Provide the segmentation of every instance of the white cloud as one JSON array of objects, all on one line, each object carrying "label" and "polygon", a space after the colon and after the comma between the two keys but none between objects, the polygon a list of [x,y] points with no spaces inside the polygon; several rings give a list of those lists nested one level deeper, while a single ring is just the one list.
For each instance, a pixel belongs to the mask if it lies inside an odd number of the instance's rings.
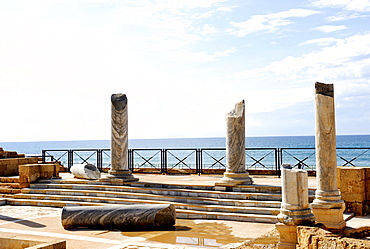
[{"label": "white cloud", "polygon": [[338,13],[334,16],[330,16],[326,18],[327,21],[332,22],[340,21],[344,21],[357,18],[364,18],[369,16],[367,15],[361,15],[357,13],[352,14],[344,13]]},{"label": "white cloud", "polygon": [[337,26],[333,25],[326,25],[322,26],[314,28],[316,30],[323,31],[321,32],[328,33],[341,30],[347,29],[348,28],[344,25]]},{"label": "white cloud", "polygon": [[312,3],[315,6],[322,8],[328,8],[326,7],[335,8],[341,8],[347,10],[353,11],[364,12],[370,11],[370,1],[368,0],[320,0]]},{"label": "white cloud", "polygon": [[208,24],[205,24],[203,27],[201,32],[200,33],[204,35],[208,35],[213,34],[217,32],[217,29],[215,27]]},{"label": "white cloud", "polygon": [[319,11],[315,11],[306,9],[289,9],[291,10],[274,13],[263,15],[254,15],[248,20],[244,22],[231,22],[231,25],[235,27],[227,30],[230,33],[242,37],[248,34],[253,32],[265,30],[269,32],[276,30],[278,27],[288,25],[294,22],[287,19],[291,18],[298,17],[305,17],[319,13]]},{"label": "white cloud", "polygon": [[[319,50],[296,57],[289,56],[281,60],[273,62],[264,67],[247,70],[234,74],[234,78],[239,79],[251,79],[258,80],[262,79],[268,75],[281,77],[285,80],[293,79],[298,80],[312,79],[316,81],[328,82],[335,81],[339,81],[345,79],[355,79],[364,78],[370,83],[369,75],[370,67],[370,59],[366,59],[370,54],[370,33],[364,33],[366,34],[356,35],[343,39],[336,39],[335,45],[324,47]],[[311,40],[306,43],[316,42],[320,42],[320,40]],[[326,41],[334,41],[330,39]]]},{"label": "white cloud", "polygon": [[181,61],[182,62],[187,64],[194,63],[203,63],[215,61],[220,58],[229,56],[237,51],[235,48],[231,48],[223,51],[217,51],[212,54],[209,54],[205,52],[199,52],[193,53],[186,51],[180,51],[177,53],[172,54],[172,56],[174,56],[173,60]]},{"label": "white cloud", "polygon": [[342,40],[335,38],[317,38],[319,39],[314,39],[306,41],[300,44],[301,45],[318,44],[316,45],[322,46],[326,46],[330,45],[334,43],[336,44]]}]

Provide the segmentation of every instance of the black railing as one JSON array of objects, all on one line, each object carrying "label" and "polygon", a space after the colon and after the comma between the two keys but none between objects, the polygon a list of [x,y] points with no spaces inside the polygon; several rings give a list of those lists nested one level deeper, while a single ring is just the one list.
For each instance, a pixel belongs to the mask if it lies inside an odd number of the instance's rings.
[{"label": "black railing", "polygon": [[[226,167],[226,148],[174,148],[172,149],[129,149],[128,157],[129,169],[134,172],[153,173],[194,173],[198,174],[217,173],[222,173]],[[246,148],[246,170],[251,171],[260,171],[261,173],[269,171],[274,174],[280,175],[280,166],[284,163],[288,163],[296,167],[316,171],[315,158],[315,148]],[[69,170],[73,164],[90,163],[96,165],[101,170],[110,168],[110,149],[73,149],[69,150],[42,150],[42,155],[43,161],[60,161],[63,165],[67,165]],[[337,148],[337,162],[338,166],[359,166],[370,167],[370,148]]]}]

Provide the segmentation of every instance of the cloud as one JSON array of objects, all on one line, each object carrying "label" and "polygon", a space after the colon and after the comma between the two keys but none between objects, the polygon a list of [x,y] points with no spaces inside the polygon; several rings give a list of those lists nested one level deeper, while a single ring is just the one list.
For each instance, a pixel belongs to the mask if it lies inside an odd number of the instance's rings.
[{"label": "cloud", "polygon": [[[320,50],[305,54],[297,57],[289,56],[281,60],[273,62],[266,66],[247,70],[239,72],[233,75],[234,78],[243,79],[261,79],[269,74],[285,77],[285,79],[290,78],[302,79],[315,77],[317,81],[330,81],[345,78],[354,78],[369,77],[370,60],[366,57],[370,57],[370,33],[366,33],[348,37],[343,39],[336,39],[333,46],[322,47]],[[319,40],[311,40],[306,43],[319,42]]]},{"label": "cloud", "polygon": [[314,28],[316,30],[323,31],[321,32],[328,33],[341,30],[346,29],[348,28],[344,25],[337,26],[333,25],[325,25],[323,26],[322,26]]},{"label": "cloud", "polygon": [[204,35],[208,35],[213,34],[217,32],[217,29],[215,27],[208,24],[206,24],[202,27],[202,31],[199,32]]},{"label": "cloud", "polygon": [[177,53],[172,54],[171,56],[175,57],[171,59],[175,60],[180,61],[187,64],[194,63],[203,63],[215,61],[220,58],[229,56],[237,51],[236,48],[232,48],[222,51],[217,51],[212,54],[209,54],[205,52],[198,52],[194,53],[186,51],[180,51]]},{"label": "cloud", "polygon": [[338,13],[334,16],[330,16],[326,18],[327,21],[332,22],[339,21],[343,21],[357,18],[361,18],[368,17],[368,15],[361,15],[356,13],[352,14],[344,13]]},{"label": "cloud", "polygon": [[368,0],[320,0],[312,3],[312,5],[317,7],[324,8],[340,8],[351,11],[365,12],[370,11],[370,1]]},{"label": "cloud", "polygon": [[300,44],[301,45],[317,44],[317,45],[321,46],[325,46],[332,45],[333,43],[337,44],[340,40],[341,39],[333,38],[317,38],[319,39],[314,39],[306,41]]},{"label": "cloud", "polygon": [[278,27],[288,25],[292,23],[288,18],[305,17],[319,13],[319,11],[310,10],[306,9],[289,9],[291,10],[274,13],[263,15],[254,15],[248,20],[244,22],[233,22],[229,23],[235,28],[228,29],[228,32],[237,36],[242,37],[254,32],[265,30],[271,32],[277,29]]}]

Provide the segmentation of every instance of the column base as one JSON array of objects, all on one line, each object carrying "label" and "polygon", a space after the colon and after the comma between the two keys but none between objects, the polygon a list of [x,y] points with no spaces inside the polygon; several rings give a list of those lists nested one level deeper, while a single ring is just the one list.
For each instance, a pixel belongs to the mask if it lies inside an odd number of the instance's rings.
[{"label": "column base", "polygon": [[249,185],[253,184],[253,179],[250,177],[248,172],[238,173],[229,173],[225,172],[223,178],[220,179],[220,182],[216,182],[215,185],[216,186],[223,186],[230,187],[238,185]]},{"label": "column base", "polygon": [[345,204],[342,200],[342,202],[336,203],[333,205],[321,203],[312,203],[311,206],[312,211],[315,217],[316,223],[322,223],[326,228],[327,229],[331,231],[335,231],[337,230],[339,231],[345,228],[346,224],[343,215],[345,208]]},{"label": "column base", "polygon": [[293,224],[294,226],[301,225],[307,225],[305,226],[313,225],[315,222],[315,218],[313,213],[312,213],[310,208],[304,209],[290,210],[282,208],[281,208],[277,218],[280,222],[286,225],[292,226]]},{"label": "column base", "polygon": [[297,226],[293,225],[287,225],[280,223],[278,223],[274,225],[278,231],[280,235],[280,240],[278,244],[278,248],[281,249],[295,249],[297,244],[298,244],[297,230]]},{"label": "column base", "polygon": [[105,182],[118,183],[127,182],[138,181],[139,179],[134,177],[131,172],[130,170],[121,170],[117,171],[111,170],[108,173],[108,175],[104,177],[99,180],[101,182]]}]

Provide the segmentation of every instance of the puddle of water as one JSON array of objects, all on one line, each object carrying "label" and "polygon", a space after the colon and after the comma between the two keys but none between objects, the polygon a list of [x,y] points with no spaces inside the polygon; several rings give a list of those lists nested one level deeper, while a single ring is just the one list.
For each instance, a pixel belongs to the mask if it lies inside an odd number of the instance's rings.
[{"label": "puddle of water", "polygon": [[123,236],[136,237],[141,237],[145,238],[149,241],[172,244],[183,245],[202,248],[217,248],[224,245],[232,243],[237,243],[244,242],[247,238],[239,238],[231,235],[231,228],[224,224],[220,223],[209,223],[205,222],[196,224],[193,220],[178,219],[175,226],[173,228],[163,231],[138,231],[132,232],[124,231],[121,233]]}]

